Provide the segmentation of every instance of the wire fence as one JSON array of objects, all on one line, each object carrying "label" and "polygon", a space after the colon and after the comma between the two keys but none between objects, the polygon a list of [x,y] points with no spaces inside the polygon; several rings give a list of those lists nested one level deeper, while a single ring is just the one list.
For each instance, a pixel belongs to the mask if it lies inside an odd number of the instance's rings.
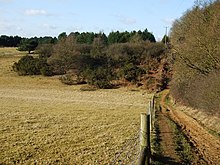
[{"label": "wire fence", "polygon": [[138,161],[140,154],[140,145],[139,147],[140,139],[140,129],[133,137],[128,140],[122,148],[115,156],[115,157],[109,165],[120,165],[129,164],[134,165],[138,163]]},{"label": "wire fence", "polygon": [[[151,151],[150,142],[150,135],[154,130],[155,112],[155,98],[153,97],[151,101],[149,103],[149,107],[146,114],[145,113],[146,117],[148,114],[149,118],[149,122],[147,122],[147,123],[149,127],[149,132],[146,131],[144,127],[144,131],[142,127],[136,134],[129,139],[122,148],[115,156],[113,160],[111,161],[109,165],[128,165],[126,164],[133,165],[140,164],[140,161],[142,165],[142,159],[143,153],[141,148],[143,148],[141,146],[143,142],[142,140],[144,139],[144,140],[148,139],[148,144],[149,150],[147,151],[149,155],[147,155],[149,160],[150,160]],[[148,163],[146,164],[149,164],[149,162],[148,160]]]}]

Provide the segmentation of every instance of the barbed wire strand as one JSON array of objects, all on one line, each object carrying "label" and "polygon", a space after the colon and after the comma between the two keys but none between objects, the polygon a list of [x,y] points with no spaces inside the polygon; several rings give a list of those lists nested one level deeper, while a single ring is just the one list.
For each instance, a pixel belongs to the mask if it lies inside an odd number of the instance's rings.
[{"label": "barbed wire strand", "polygon": [[[132,162],[132,165],[136,165],[134,164],[139,160],[140,154],[140,150],[137,151],[139,152],[137,152],[135,157],[134,158]],[[138,153],[138,154],[137,155],[137,153]]]},{"label": "barbed wire strand", "polygon": [[137,148],[136,147],[139,141],[138,139],[140,138],[137,138],[134,142],[134,143],[135,144],[131,145],[130,146],[127,150],[127,152],[125,156],[125,160],[126,162],[130,160],[131,160],[134,155],[133,153],[134,153]]},{"label": "barbed wire strand", "polygon": [[132,138],[131,141],[130,139],[127,145],[123,147],[123,148],[116,156],[112,163],[109,164],[111,165],[116,163],[116,162],[124,152],[125,154],[127,149],[127,151],[129,150],[127,148],[136,140],[137,140],[137,136],[136,138]]},{"label": "barbed wire strand", "polygon": [[[127,157],[129,161],[130,160],[129,164],[131,162],[133,161],[131,161],[133,156],[135,157],[136,152],[135,154],[134,155],[134,151],[137,150],[136,153],[138,150],[137,148],[139,140],[138,139],[140,138],[138,137],[136,141],[135,140],[134,145],[132,145],[129,151],[131,151],[127,153]],[[129,156],[130,154],[130,158],[129,160]],[[128,156],[128,154],[129,154],[129,155]]]},{"label": "barbed wire strand", "polygon": [[[139,139],[136,144],[137,144],[137,150],[135,154],[133,155],[135,155],[133,160],[131,161],[132,163],[132,165],[136,164],[134,163],[137,162],[137,160],[139,160],[140,153],[140,149],[138,145],[139,142],[140,144],[140,137]],[[140,129],[139,136],[141,135],[141,131]]]},{"label": "barbed wire strand", "polygon": [[132,158],[134,154],[132,153],[134,153],[139,140],[138,141],[139,138],[140,137],[136,138],[137,139],[133,141],[134,144],[133,145],[129,145],[124,153],[121,154],[121,156],[123,156],[121,160],[121,161],[126,163],[130,163]]},{"label": "barbed wire strand", "polygon": [[127,143],[115,157],[115,158],[110,164],[110,165],[114,165],[118,159],[125,151],[125,149],[127,149],[132,143],[133,142],[137,140],[138,139],[139,139],[140,130],[139,129],[137,133],[134,133],[136,134],[132,137],[134,138],[129,139],[129,141]]}]

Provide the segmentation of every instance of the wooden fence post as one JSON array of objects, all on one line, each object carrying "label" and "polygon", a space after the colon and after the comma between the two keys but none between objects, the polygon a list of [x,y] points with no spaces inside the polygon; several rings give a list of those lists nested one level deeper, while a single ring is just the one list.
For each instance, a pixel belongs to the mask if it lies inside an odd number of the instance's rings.
[{"label": "wooden fence post", "polygon": [[155,96],[154,94],[152,101],[152,110],[151,108],[152,114],[152,124],[151,122],[152,127],[152,131],[154,131],[155,123]]},{"label": "wooden fence post", "polygon": [[152,132],[153,128],[153,120],[152,116],[153,118],[152,104],[152,99],[149,103],[149,106],[148,115],[150,115],[150,129]]},{"label": "wooden fence post", "polygon": [[142,113],[141,116],[141,124],[140,141],[140,154],[139,165],[149,165],[150,163],[150,154],[151,156],[150,149],[150,117],[149,113],[148,116],[146,113]]}]

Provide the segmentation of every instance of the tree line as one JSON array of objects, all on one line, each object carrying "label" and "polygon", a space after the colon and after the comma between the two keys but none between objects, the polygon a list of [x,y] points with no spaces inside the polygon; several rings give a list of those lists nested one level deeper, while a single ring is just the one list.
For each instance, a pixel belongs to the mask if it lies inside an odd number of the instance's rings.
[{"label": "tree line", "polygon": [[[58,35],[58,37],[52,37],[48,36],[42,37],[34,37],[28,38],[17,36],[13,36],[1,35],[0,38],[0,47],[21,47],[21,51],[22,50],[26,51],[27,50],[22,49],[22,46],[29,44],[34,45],[36,45],[32,47],[36,48],[38,44],[46,44],[51,43],[55,44],[59,40],[64,37],[67,37],[66,31]],[[104,40],[106,44],[121,43],[125,43],[129,41],[131,37],[132,37],[137,34],[139,34],[143,40],[148,40],[152,42],[156,42],[154,35],[151,33],[146,29],[144,31],[138,30],[140,31],[136,31],[128,32],[129,31],[121,32],[118,31],[114,32],[110,32],[108,36],[106,34],[102,33],[102,37]],[[92,44],[95,37],[100,36],[100,33],[88,32],[81,32],[83,33],[77,32],[73,32],[68,35],[74,35],[76,38],[78,43],[85,44]]]},{"label": "tree line", "polygon": [[17,36],[13,36],[1,35],[0,38],[0,47],[17,47],[20,43],[22,39],[22,37]]}]

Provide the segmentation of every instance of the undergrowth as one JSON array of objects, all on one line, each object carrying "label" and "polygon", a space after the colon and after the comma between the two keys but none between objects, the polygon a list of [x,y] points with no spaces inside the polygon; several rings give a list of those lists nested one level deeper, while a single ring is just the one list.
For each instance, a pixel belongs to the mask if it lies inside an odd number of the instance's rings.
[{"label": "undergrowth", "polygon": [[[174,133],[174,140],[176,144],[176,149],[175,149],[180,159],[183,164],[191,164],[192,160],[193,160],[192,149],[188,141],[187,137],[181,130],[180,126],[178,126],[175,122],[170,119],[169,118],[169,122]],[[168,93],[165,100],[166,105],[171,105],[172,103],[170,102],[172,102],[171,98]]]},{"label": "undergrowth", "polygon": [[154,131],[152,138],[152,142],[151,140],[152,146],[152,164],[155,165],[159,165],[163,164],[159,161],[160,157],[162,157],[162,153],[163,151],[161,145],[161,139],[160,134],[161,132],[159,128],[158,117],[158,116],[160,112],[159,99],[160,101],[161,96],[157,96],[155,101],[156,107],[155,114]]},{"label": "undergrowth", "polygon": [[190,164],[192,161],[193,160],[192,149],[187,139],[186,135],[182,132],[179,130],[181,129],[176,123],[171,120],[169,120],[170,122],[170,124],[174,132],[174,138],[176,145],[176,149],[175,149],[177,153],[178,154],[180,159],[183,164]]}]

